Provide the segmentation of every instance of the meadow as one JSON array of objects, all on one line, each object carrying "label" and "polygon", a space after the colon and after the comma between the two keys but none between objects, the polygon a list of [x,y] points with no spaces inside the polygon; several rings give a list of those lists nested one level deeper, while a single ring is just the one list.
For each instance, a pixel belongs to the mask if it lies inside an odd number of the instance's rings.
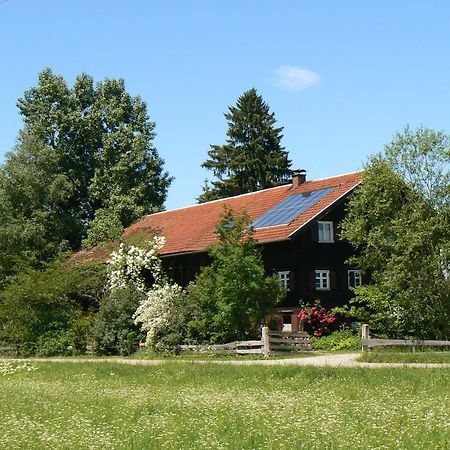
[{"label": "meadow", "polygon": [[403,368],[389,369],[290,367],[276,366],[236,366],[169,362],[160,366],[128,366],[109,363],[43,363],[3,360],[0,365],[0,449],[281,449],[444,449],[449,447],[450,398],[449,393],[449,369],[419,369]]},{"label": "meadow", "polygon": [[439,364],[450,364],[450,352],[423,351],[417,352],[406,351],[401,352],[389,351],[391,352],[382,351],[376,352],[364,352],[357,360],[363,362],[388,363],[392,362],[395,363],[423,363],[430,364],[428,363]]}]

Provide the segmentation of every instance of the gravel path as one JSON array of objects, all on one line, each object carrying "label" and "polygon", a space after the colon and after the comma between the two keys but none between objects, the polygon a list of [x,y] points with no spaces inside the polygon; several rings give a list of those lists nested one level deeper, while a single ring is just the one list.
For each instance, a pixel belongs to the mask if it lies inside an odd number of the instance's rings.
[{"label": "gravel path", "polygon": [[361,353],[348,353],[346,354],[335,354],[297,358],[253,360],[181,360],[171,359],[151,360],[137,359],[115,358],[27,358],[27,361],[44,362],[49,362],[82,363],[88,362],[93,363],[114,363],[130,365],[155,366],[169,363],[212,364],[245,365],[291,365],[304,366],[335,367],[352,367],[375,368],[393,368],[400,367],[423,368],[450,368],[450,364],[442,363],[373,363],[361,362],[355,361]]}]

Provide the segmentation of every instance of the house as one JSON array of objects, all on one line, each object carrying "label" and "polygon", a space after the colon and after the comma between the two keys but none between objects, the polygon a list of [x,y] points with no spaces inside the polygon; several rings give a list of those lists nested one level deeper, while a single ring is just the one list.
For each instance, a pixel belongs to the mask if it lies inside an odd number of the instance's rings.
[{"label": "house", "polygon": [[125,230],[125,236],[141,231],[165,235],[166,242],[160,253],[168,270],[179,284],[184,285],[193,280],[201,267],[209,263],[206,247],[216,241],[215,228],[226,205],[236,212],[246,212],[252,221],[255,232],[254,237],[262,246],[263,259],[267,273],[277,273],[281,284],[288,290],[287,297],[275,310],[272,317],[280,328],[298,330],[297,316],[300,299],[309,303],[319,298],[324,306],[331,307],[345,304],[352,295],[351,288],[362,284],[362,274],[357,268],[349,266],[345,261],[352,255],[352,246],[338,237],[339,222],[344,218],[346,199],[360,182],[361,176],[360,172],[307,182],[304,171],[294,172],[290,184],[191,206],[149,215]]}]

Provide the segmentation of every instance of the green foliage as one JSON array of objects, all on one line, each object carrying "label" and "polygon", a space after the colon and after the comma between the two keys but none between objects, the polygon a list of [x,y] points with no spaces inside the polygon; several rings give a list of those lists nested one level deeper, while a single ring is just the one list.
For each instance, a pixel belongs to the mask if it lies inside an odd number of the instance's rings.
[{"label": "green foliage", "polygon": [[[85,74],[79,75],[71,89],[62,77],[54,75],[49,68],[39,74],[38,86],[28,89],[17,103],[25,125],[19,135],[17,148],[7,155],[5,164],[0,169],[0,245],[2,252],[0,259],[0,285],[9,276],[27,267],[40,268],[63,248],[78,249],[89,228],[87,243],[91,245],[117,236],[120,225],[125,227],[145,214],[161,210],[171,179],[163,169],[163,162],[153,144],[155,124],[148,119],[146,102],[128,94],[123,80],[106,80],[95,85],[92,78]],[[105,232],[112,221],[112,232]]]},{"label": "green foliage", "polygon": [[4,289],[0,294],[0,338],[23,346],[25,352],[27,348],[34,348],[49,337],[59,340],[64,333],[68,333],[67,339],[77,352],[83,352],[87,339],[88,321],[89,311],[98,307],[103,294],[103,288],[105,284],[105,269],[100,265],[68,266],[58,261],[44,271],[30,270],[15,277],[14,282]]},{"label": "green foliage", "polygon": [[145,297],[143,293],[135,289],[131,285],[123,289],[118,289],[108,293],[103,300],[96,318],[95,326],[94,330],[95,352],[100,355],[128,355],[137,350],[139,341],[145,337],[139,330],[138,326],[134,324],[133,315],[141,301]]},{"label": "green foliage", "polygon": [[437,131],[421,126],[414,130],[407,126],[402,133],[397,133],[392,141],[385,148],[385,154],[387,162],[394,172],[398,173],[402,178],[413,190],[417,192],[436,209],[445,206],[450,207],[450,137],[442,131]]},{"label": "green foliage", "polygon": [[117,213],[107,209],[98,209],[95,213],[95,217],[92,221],[88,230],[86,239],[83,242],[83,247],[88,248],[98,245],[103,245],[116,240],[120,238],[123,232],[123,226]]},{"label": "green foliage", "polygon": [[71,322],[69,331],[68,332],[68,336],[71,353],[77,355],[86,353],[88,346],[92,348],[93,340],[93,330],[95,318],[94,313],[87,313],[89,314],[84,313],[76,315]]},{"label": "green foliage", "polygon": [[311,337],[311,344],[314,350],[336,351],[343,350],[361,350],[361,340],[360,336],[354,333],[348,329],[344,329],[337,331],[333,332],[331,335],[319,337]]},{"label": "green foliage", "polygon": [[69,334],[67,331],[59,330],[57,331],[50,331],[43,334],[39,336],[35,344],[34,350],[34,354],[39,357],[67,356],[71,354],[70,341]]},{"label": "green foliage", "polygon": [[259,190],[279,185],[286,181],[290,174],[289,170],[291,162],[288,158],[288,154],[281,145],[283,127],[276,128],[275,114],[269,112],[269,107],[255,89],[250,89],[238,98],[236,106],[229,107],[229,112],[224,114],[228,124],[227,141],[225,145],[212,145],[208,153],[209,158],[201,166],[213,171],[218,180],[212,182],[212,187],[206,184],[198,200],[202,202]]},{"label": "green foliage", "polygon": [[70,203],[72,188],[66,176],[59,172],[58,156],[51,148],[32,136],[25,135],[21,139],[16,152],[7,154],[5,166],[0,167],[0,249],[0,287],[7,282],[6,278],[17,272],[31,267],[42,268],[44,263],[66,248],[66,240],[74,226]]},{"label": "green foliage", "polygon": [[422,128],[413,133],[408,127],[403,133],[396,136],[391,144],[386,146],[385,154],[372,157],[367,164],[362,183],[350,200],[347,215],[342,225],[342,236],[352,242],[358,254],[350,261],[372,277],[372,285],[355,288],[355,296],[348,312],[360,320],[369,323],[374,333],[400,337],[411,336],[422,338],[445,338],[449,336],[450,311],[450,285],[449,274],[450,252],[450,229],[449,170],[450,165],[449,138],[443,134]]},{"label": "green foliage", "polygon": [[191,304],[197,305],[196,316],[190,323],[190,333],[194,338],[214,342],[228,342],[236,339],[243,340],[257,333],[257,326],[269,309],[282,299],[285,294],[285,290],[281,288],[276,276],[266,277],[260,252],[252,236],[252,231],[249,227],[249,218],[245,215],[236,215],[230,209],[226,209],[216,230],[219,240],[218,244],[212,246],[209,250],[212,261],[211,265],[203,268],[196,278],[195,282],[188,287],[187,294]]},{"label": "green foliage", "polygon": [[394,351],[386,351],[387,349],[376,351],[376,348],[369,352],[364,352],[357,360],[361,362],[378,363],[399,363],[408,364],[412,363],[433,364],[450,364],[450,352],[422,350],[413,352],[409,349],[403,349],[400,353],[397,347]]}]

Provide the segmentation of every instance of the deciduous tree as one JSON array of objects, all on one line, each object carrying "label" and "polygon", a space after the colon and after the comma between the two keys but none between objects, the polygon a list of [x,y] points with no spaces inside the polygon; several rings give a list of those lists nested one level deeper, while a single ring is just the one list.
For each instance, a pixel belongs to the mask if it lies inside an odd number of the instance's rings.
[{"label": "deciduous tree", "polygon": [[448,337],[450,318],[450,279],[449,274],[450,252],[450,207],[449,196],[450,138],[443,133],[421,127],[414,131],[408,128],[395,136],[392,142],[385,147],[385,152],[371,157],[366,166],[361,184],[350,201],[347,215],[342,227],[342,235],[353,243],[358,254],[351,261],[371,276],[372,283],[357,289],[351,312],[361,319],[370,323],[375,331],[389,335],[437,338]]},{"label": "deciduous tree", "polygon": [[[95,221],[87,242],[92,245],[115,236],[121,227],[125,227],[145,214],[161,210],[171,179],[163,169],[163,162],[153,144],[155,124],[149,120],[146,103],[140,98],[131,96],[125,89],[124,81],[107,79],[95,86],[92,77],[85,74],[79,75],[71,89],[63,78],[53,74],[49,68],[40,73],[37,86],[28,89],[17,103],[25,125],[20,132],[16,149],[8,154],[5,163],[0,169],[0,242],[7,256],[0,257],[0,278],[13,271],[14,259],[45,262],[63,246],[74,249],[79,247],[95,216]],[[105,231],[111,222],[115,224],[114,236]]]},{"label": "deciduous tree", "polygon": [[252,236],[252,231],[249,227],[249,218],[244,215],[238,215],[227,209],[217,227],[219,242],[208,250],[212,260],[211,266],[205,266],[198,275],[194,283],[188,287],[187,294],[190,304],[196,305],[196,311],[197,317],[191,321],[191,335],[201,340],[208,340],[214,342],[228,342],[236,339],[243,340],[257,333],[259,322],[275,304],[283,298],[285,291],[280,285],[276,276],[266,276],[260,252]]}]

